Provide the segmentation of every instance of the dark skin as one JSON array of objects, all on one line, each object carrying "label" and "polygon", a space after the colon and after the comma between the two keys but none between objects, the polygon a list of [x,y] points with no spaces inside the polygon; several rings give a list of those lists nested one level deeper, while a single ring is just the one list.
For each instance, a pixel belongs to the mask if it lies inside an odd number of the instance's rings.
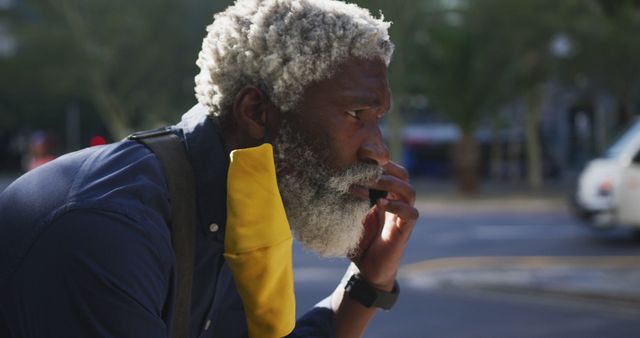
[{"label": "dark skin", "polygon": [[[339,66],[333,76],[313,83],[306,87],[294,114],[289,118],[294,128],[316,140],[329,149],[327,163],[329,167],[338,170],[347,168],[358,162],[375,163],[383,168],[386,173],[376,182],[372,182],[367,186],[352,186],[350,192],[357,198],[368,199],[368,189],[373,188],[390,192],[387,198],[380,199],[363,221],[365,232],[357,255],[351,258],[364,278],[372,285],[380,289],[391,291],[405,247],[418,217],[418,212],[415,208],[415,189],[409,184],[409,177],[405,169],[390,161],[388,150],[384,143],[378,122],[390,105],[390,92],[387,79],[387,70],[383,61],[350,58]],[[241,90],[235,98],[232,121],[222,134],[228,151],[240,148],[256,147],[264,142],[266,125],[270,132],[269,142],[277,136],[282,114],[257,87],[247,86]],[[335,314],[338,337],[360,337],[376,310],[365,307],[342,294],[342,287],[338,287],[332,295],[332,303]]]}]

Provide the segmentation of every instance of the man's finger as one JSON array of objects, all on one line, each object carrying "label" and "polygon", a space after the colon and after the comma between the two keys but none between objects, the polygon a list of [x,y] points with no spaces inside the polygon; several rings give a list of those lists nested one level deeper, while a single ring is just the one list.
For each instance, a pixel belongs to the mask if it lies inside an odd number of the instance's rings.
[{"label": "man's finger", "polygon": [[375,184],[370,187],[375,189],[382,190],[395,194],[399,199],[411,205],[415,202],[416,194],[415,188],[406,182],[397,177],[389,175],[383,175]]},{"label": "man's finger", "polygon": [[382,167],[387,174],[397,177],[402,180],[404,181],[408,181],[409,177],[408,171],[403,167],[395,162],[390,161]]},{"label": "man's finger", "polygon": [[419,216],[418,210],[414,207],[402,201],[385,199],[380,199],[378,203],[382,209],[383,208],[386,211],[396,215],[405,221],[409,222],[416,221]]}]

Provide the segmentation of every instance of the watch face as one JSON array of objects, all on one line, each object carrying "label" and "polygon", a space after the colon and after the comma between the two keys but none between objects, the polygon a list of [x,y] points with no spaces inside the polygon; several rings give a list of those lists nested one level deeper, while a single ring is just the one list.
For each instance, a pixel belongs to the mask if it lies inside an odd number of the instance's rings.
[{"label": "watch face", "polygon": [[370,285],[357,275],[353,275],[348,284],[346,290],[350,297],[360,303],[366,307],[370,307],[374,304],[376,296],[375,294],[375,290],[372,289]]},{"label": "watch face", "polygon": [[366,307],[377,307],[388,310],[394,305],[399,293],[399,288],[396,280],[392,292],[386,292],[373,287],[358,274],[354,274],[345,287],[345,291],[349,296],[351,298],[357,301]]}]

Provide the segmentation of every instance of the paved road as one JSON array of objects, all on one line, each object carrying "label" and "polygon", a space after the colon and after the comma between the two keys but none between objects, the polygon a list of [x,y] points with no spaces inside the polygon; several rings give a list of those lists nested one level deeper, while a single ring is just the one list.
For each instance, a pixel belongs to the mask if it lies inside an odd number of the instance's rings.
[{"label": "paved road", "polygon": [[[640,252],[640,241],[623,232],[596,235],[578,224],[563,208],[560,200],[541,203],[525,200],[520,203],[504,200],[477,206],[473,203],[422,203],[421,218],[408,247],[402,272],[402,297],[394,311],[379,314],[364,337],[582,337],[640,337],[640,302],[625,302],[626,294],[619,301],[609,298],[577,297],[572,294],[545,292],[518,287],[524,285],[545,286],[550,280],[562,286],[599,290],[608,287],[614,292],[627,287],[636,293],[640,279]],[[299,312],[332,290],[346,265],[344,261],[330,261],[318,259],[296,246],[294,256]]]}]

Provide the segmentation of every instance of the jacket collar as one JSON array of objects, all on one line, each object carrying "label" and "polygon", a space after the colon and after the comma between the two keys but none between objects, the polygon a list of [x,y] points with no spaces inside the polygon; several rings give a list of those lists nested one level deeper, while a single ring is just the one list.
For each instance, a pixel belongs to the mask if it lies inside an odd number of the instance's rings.
[{"label": "jacket collar", "polygon": [[[180,123],[175,126],[175,132],[182,137],[185,143],[188,155],[192,165],[196,184],[196,201],[201,229],[205,234],[210,235],[219,242],[223,242],[226,222],[227,175],[229,164],[229,160],[225,150],[224,144],[217,126],[209,116],[206,107],[197,104],[183,115]],[[218,224],[219,230],[215,232],[211,232],[210,228],[213,223]]]}]

